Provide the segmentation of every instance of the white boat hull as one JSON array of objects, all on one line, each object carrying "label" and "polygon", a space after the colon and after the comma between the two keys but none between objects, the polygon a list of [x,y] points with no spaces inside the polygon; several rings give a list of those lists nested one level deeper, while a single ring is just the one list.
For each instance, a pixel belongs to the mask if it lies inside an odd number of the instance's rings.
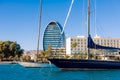
[{"label": "white boat hull", "polygon": [[21,66],[29,68],[44,68],[55,67],[55,65],[50,63],[46,63],[36,62],[18,62]]}]

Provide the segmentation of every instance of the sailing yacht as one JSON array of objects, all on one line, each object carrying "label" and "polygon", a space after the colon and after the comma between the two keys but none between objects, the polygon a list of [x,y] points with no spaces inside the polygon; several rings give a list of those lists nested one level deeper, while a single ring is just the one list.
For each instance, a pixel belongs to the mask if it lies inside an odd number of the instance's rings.
[{"label": "sailing yacht", "polygon": [[120,69],[120,61],[112,61],[108,60],[110,61],[106,60],[92,60],[90,56],[90,49],[98,49],[113,50],[118,50],[119,52],[120,48],[110,47],[102,46],[94,43],[94,42],[91,37],[90,32],[90,0],[88,0],[88,15],[87,13],[88,17],[88,41],[87,39],[88,43],[88,47],[87,45],[88,49],[88,56],[87,54],[88,58],[89,59],[64,59],[60,58],[62,59],[58,58],[51,58],[47,59],[52,62],[51,63],[55,64],[55,65],[63,70],[71,70],[86,69]]},{"label": "sailing yacht", "polygon": [[55,67],[55,65],[53,64],[50,63],[52,62],[46,62],[48,63],[44,62],[38,62],[38,60],[39,48],[40,34],[40,29],[41,23],[42,9],[42,0],[40,0],[40,12],[38,26],[38,34],[37,47],[37,57],[35,62],[17,62],[24,67],[31,68],[29,67],[36,68],[40,68],[51,67]]}]

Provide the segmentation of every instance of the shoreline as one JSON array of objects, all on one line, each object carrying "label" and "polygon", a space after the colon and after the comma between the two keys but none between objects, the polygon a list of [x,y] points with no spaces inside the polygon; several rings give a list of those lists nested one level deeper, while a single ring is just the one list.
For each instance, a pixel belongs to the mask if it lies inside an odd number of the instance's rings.
[{"label": "shoreline", "polygon": [[18,62],[10,61],[0,61],[0,64],[16,64]]}]

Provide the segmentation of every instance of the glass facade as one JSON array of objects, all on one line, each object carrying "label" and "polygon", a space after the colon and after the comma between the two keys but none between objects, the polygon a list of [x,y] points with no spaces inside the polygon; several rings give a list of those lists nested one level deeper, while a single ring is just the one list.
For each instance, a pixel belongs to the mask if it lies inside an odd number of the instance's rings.
[{"label": "glass facade", "polygon": [[65,47],[65,34],[64,33],[61,35],[62,28],[59,23],[52,21],[54,22],[50,22],[47,26],[44,32],[43,39],[43,49],[46,50],[47,50],[49,45],[52,45],[53,50],[54,49],[62,47]]}]

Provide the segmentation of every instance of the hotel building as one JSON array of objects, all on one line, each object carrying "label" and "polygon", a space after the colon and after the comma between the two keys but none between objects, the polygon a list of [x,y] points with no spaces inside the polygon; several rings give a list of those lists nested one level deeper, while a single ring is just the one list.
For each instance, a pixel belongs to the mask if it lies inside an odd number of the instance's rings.
[{"label": "hotel building", "polygon": [[[66,54],[74,54],[83,53],[87,53],[87,37],[83,36],[78,36],[76,37],[70,37],[66,39]],[[120,38],[102,38],[98,36],[95,36],[93,39],[93,41],[97,44],[104,46],[106,46],[120,48]],[[111,54],[116,53],[114,54],[119,54],[119,52],[115,52],[102,50],[98,49],[100,50],[95,50],[91,49],[91,53],[97,52],[95,53],[99,54],[103,53],[104,54]],[[77,46],[73,48],[71,47],[73,43],[75,43],[76,41],[77,45]]]},{"label": "hotel building", "polygon": [[59,48],[64,47],[65,47],[65,36],[64,31],[61,35],[62,29],[61,25],[57,22],[55,21],[53,21],[49,23],[46,27],[45,32],[44,30],[43,41],[43,50],[47,50],[50,44],[52,47],[52,48],[54,51]]}]

